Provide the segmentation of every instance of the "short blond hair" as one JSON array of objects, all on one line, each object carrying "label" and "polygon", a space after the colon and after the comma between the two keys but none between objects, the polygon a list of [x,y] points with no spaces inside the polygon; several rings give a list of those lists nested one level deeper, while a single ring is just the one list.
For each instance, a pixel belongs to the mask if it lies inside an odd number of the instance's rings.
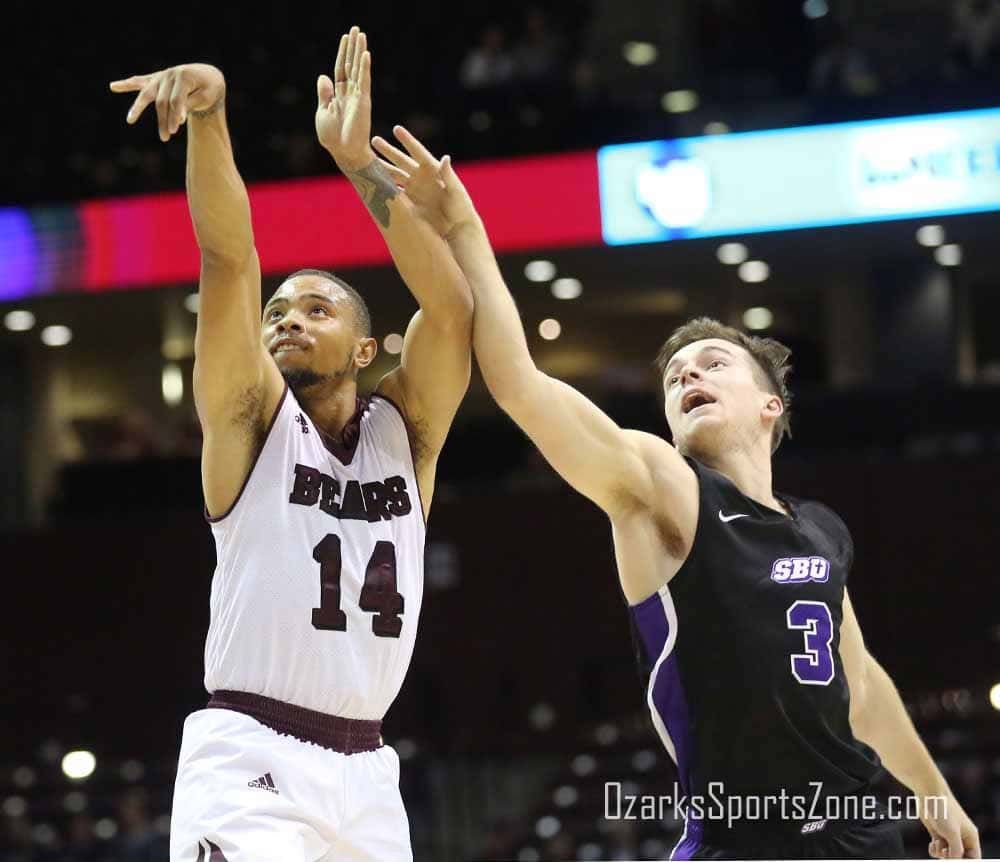
[{"label": "short blond hair", "polygon": [[656,364],[662,377],[670,360],[678,351],[695,342],[713,338],[728,341],[746,350],[754,361],[758,383],[767,391],[778,396],[783,403],[784,411],[772,430],[772,453],[776,450],[785,436],[791,438],[790,419],[791,394],[787,385],[787,379],[793,367],[789,363],[791,349],[774,339],[751,336],[709,317],[701,317],[692,320],[676,329],[663,345],[656,359]]}]

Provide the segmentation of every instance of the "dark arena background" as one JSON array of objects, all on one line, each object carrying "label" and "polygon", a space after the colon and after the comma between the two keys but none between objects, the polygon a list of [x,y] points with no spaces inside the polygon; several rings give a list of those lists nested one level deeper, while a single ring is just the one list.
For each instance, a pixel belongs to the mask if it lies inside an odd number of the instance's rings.
[{"label": "dark arena background", "polygon": [[[367,297],[381,350],[363,389],[396,363],[400,333],[415,308],[363,206],[314,137],[315,76],[330,72],[340,33],[355,22],[365,28],[373,55],[375,132],[387,136],[398,121],[453,160],[482,212],[541,368],[576,385],[622,425],[667,435],[653,358],[672,328],[703,313],[793,348],[794,435],[775,456],[776,488],[827,502],[845,518],[857,545],[849,589],[869,648],[893,677],[928,748],[982,834],[984,856],[1000,855],[1000,595],[996,544],[1000,502],[1000,1],[989,0],[600,0],[466,5],[435,0],[419,5],[132,7],[121,14],[8,3],[0,177],[0,555],[3,561],[0,771],[0,860],[165,860],[172,784],[183,719],[207,701],[201,678],[215,548],[201,513],[200,436],[190,392],[199,262],[184,198],[185,133],[162,145],[151,114],[127,127],[128,99],[108,92],[109,80],[200,60],[223,69],[236,162],[249,187],[267,295],[297,267],[332,268]],[[399,757],[416,860],[666,859],[681,827],[674,815],[642,821],[605,819],[604,782],[620,781],[629,793],[670,794],[676,775],[646,711],[605,516],[564,484],[492,402],[477,372],[442,456],[428,538],[425,600],[413,664],[384,728]],[[927,834],[917,820],[903,825],[908,852],[926,857]]]}]

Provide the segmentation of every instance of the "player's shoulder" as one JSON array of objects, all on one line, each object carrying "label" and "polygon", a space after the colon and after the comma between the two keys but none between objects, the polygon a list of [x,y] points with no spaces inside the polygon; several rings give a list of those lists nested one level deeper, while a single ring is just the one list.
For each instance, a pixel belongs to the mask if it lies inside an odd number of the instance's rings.
[{"label": "player's shoulder", "polygon": [[816,500],[805,500],[785,497],[795,505],[800,517],[806,518],[817,524],[829,535],[838,540],[845,552],[853,553],[853,539],[849,527],[837,512],[829,505]]},{"label": "player's shoulder", "polygon": [[392,391],[387,391],[380,385],[378,389],[366,396],[367,402],[364,409],[364,421],[371,426],[390,429],[391,433],[399,434],[407,441],[415,469],[419,469],[429,459],[435,458],[435,454],[427,442],[429,433],[425,423],[407,413],[405,406]]},{"label": "player's shoulder", "polygon": [[625,429],[623,433],[626,443],[638,454],[652,463],[662,462],[667,465],[679,468],[689,466],[684,458],[670,442],[658,435],[633,429]]},{"label": "player's shoulder", "polygon": [[801,514],[821,523],[849,533],[846,523],[830,505],[814,499],[803,499],[785,496],[795,505]]},{"label": "player's shoulder", "polygon": [[665,507],[672,511],[676,509],[678,503],[688,499],[693,500],[696,507],[698,496],[698,477],[692,466],[669,441],[657,435],[637,430],[627,429],[623,432],[626,445],[642,464],[643,474],[648,480],[646,487],[645,502],[652,511],[658,512]]}]

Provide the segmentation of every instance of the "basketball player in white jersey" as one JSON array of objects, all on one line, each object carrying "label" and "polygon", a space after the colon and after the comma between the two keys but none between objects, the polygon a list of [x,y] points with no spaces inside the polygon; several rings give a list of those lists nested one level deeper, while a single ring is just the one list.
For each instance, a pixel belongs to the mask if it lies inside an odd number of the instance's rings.
[{"label": "basketball player in white jersey", "polygon": [[[645,639],[644,626],[660,631],[658,670],[667,685],[649,688],[648,700],[658,732],[678,765],[683,786],[686,774],[704,783],[706,772],[685,772],[697,754],[725,760],[737,776],[745,759],[759,771],[747,777],[747,787],[766,787],[773,774],[795,770],[797,780],[819,763],[847,786],[860,784],[855,775],[836,771],[840,761],[861,772],[879,767],[870,750],[918,797],[946,802],[922,808],[921,817],[931,836],[930,853],[941,858],[980,857],[978,834],[920,740],[890,677],[867,651],[841,580],[850,564],[850,539],[836,515],[818,504],[778,498],[771,489],[771,454],[784,429],[786,349],[703,319],[681,328],[661,352],[666,416],[678,447],[655,435],[623,429],[575,389],[539,371],[531,357],[519,314],[496,263],[486,231],[447,156],[438,162],[406,129],[395,127],[405,153],[379,137],[372,140],[392,175],[447,240],[471,287],[475,302],[473,342],[477,360],[492,395],[565,479],[609,515],[622,589]],[[877,858],[903,850],[893,823],[844,824],[818,819],[806,824],[749,822],[749,841],[767,824],[782,838],[767,848],[750,853],[746,843],[719,843],[686,833],[670,858]],[[692,692],[713,707],[712,719],[723,726],[729,716],[747,712],[750,731],[731,756],[732,738],[701,739],[692,730],[674,649],[679,638],[707,658]],[[827,653],[835,637],[827,604],[825,628],[814,618],[780,620],[757,613],[765,598],[785,604],[804,589],[825,590],[836,601],[840,655]],[[783,647],[754,667],[755,685],[728,684],[742,647],[766,628]],[[817,557],[787,559],[747,568],[745,560],[772,544],[780,533],[794,549],[818,546],[835,562]],[[670,593],[682,572],[681,598],[698,611],[688,614],[688,631],[678,636],[678,615]],[[768,749],[772,727],[782,731],[780,755],[757,766],[752,748]],[[700,549],[701,558],[714,560],[694,574],[683,566]],[[699,820],[691,832],[712,829],[725,841],[731,836],[717,824]],[[808,652],[789,658],[783,644],[800,647],[804,635]],[[795,611],[815,611],[819,601],[795,601]],[[798,710],[794,717],[769,715],[783,704]],[[766,732],[752,723],[768,713]],[[731,624],[727,632],[716,630],[719,617]],[[742,639],[732,638],[742,613]],[[774,691],[788,697],[775,706]],[[810,744],[827,747],[821,757]],[[837,721],[836,733],[824,725]]]},{"label": "basketball player in white jersey", "polygon": [[111,84],[113,92],[140,92],[127,117],[131,124],[154,102],[162,141],[188,126],[187,193],[202,260],[193,392],[204,435],[202,473],[207,515],[216,541],[218,562],[212,585],[205,681],[212,700],[185,722],[173,807],[170,859],[242,862],[412,859],[408,825],[398,788],[399,760],[380,737],[380,721],[400,689],[413,649],[422,596],[425,523],[433,493],[436,459],[469,380],[472,303],[468,286],[444,242],[392,181],[370,148],[371,78],[365,35],[354,28],[340,42],[333,79],[320,75],[315,122],[318,138],[360,194],[382,232],[406,284],[420,305],[406,332],[400,366],[381,380],[373,396],[358,396],[356,374],[371,363],[377,351],[364,301],[347,284],[326,272],[307,270],[287,278],[261,311],[261,276],[246,190],[234,163],[224,114],[225,82],[219,70],[203,64],[183,65]]}]

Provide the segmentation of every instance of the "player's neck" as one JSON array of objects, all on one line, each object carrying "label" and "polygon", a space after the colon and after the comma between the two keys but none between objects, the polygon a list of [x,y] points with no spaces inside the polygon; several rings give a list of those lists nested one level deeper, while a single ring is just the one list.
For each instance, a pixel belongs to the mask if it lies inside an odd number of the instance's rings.
[{"label": "player's neck", "polygon": [[770,451],[749,451],[741,449],[734,449],[719,454],[709,465],[730,479],[740,492],[761,505],[783,512],[784,508],[774,495],[771,455]]},{"label": "player's neck", "polygon": [[357,387],[355,379],[342,379],[335,384],[308,388],[305,392],[296,393],[297,400],[311,420],[321,431],[337,440],[341,438],[343,430],[357,410]]}]

